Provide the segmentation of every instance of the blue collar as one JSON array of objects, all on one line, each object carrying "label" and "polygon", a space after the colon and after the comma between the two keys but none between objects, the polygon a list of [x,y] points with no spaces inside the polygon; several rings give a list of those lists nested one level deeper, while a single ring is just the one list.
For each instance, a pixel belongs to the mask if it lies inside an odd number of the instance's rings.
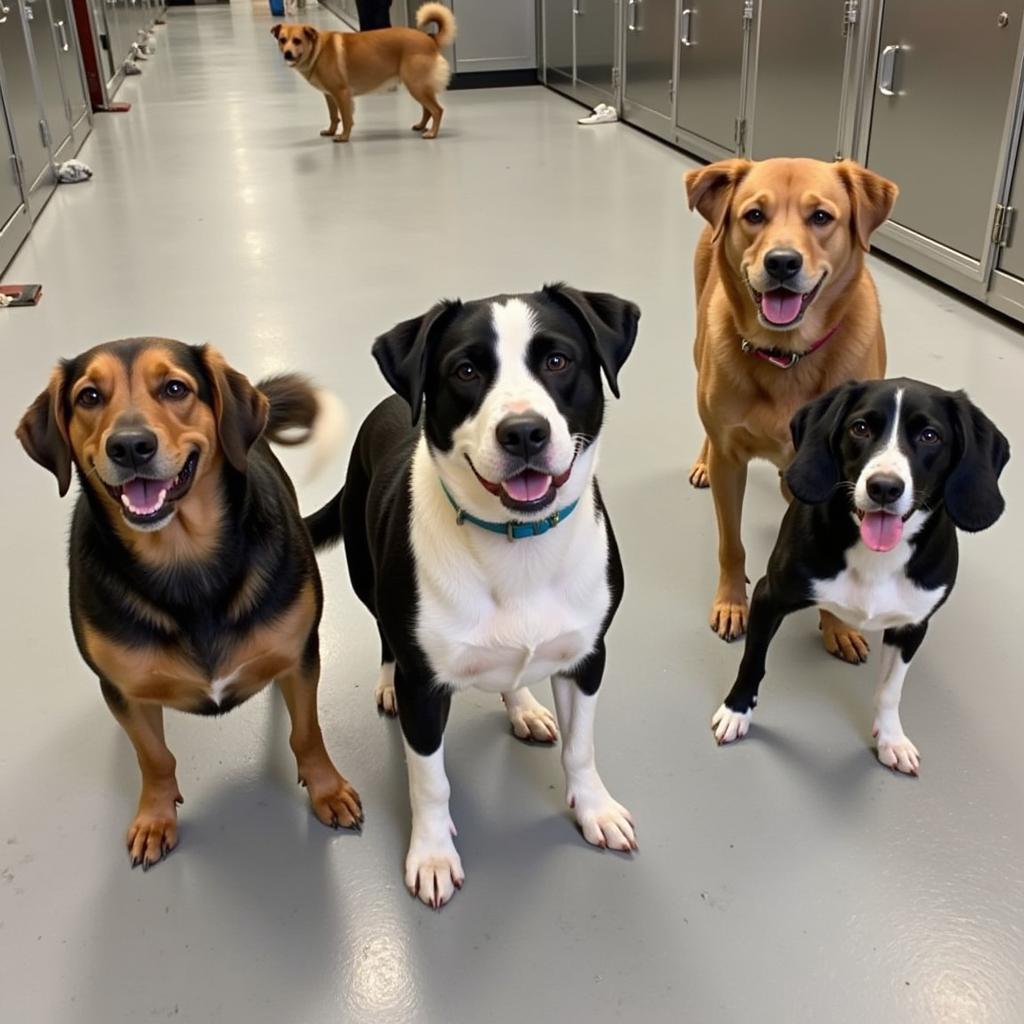
[{"label": "blue collar", "polygon": [[442,489],[449,502],[456,512],[456,522],[460,526],[467,522],[490,532],[503,535],[510,541],[543,535],[569,517],[578,505],[580,499],[540,520],[529,522],[508,521],[504,522],[491,522],[473,516],[458,505],[441,478],[438,478]]}]

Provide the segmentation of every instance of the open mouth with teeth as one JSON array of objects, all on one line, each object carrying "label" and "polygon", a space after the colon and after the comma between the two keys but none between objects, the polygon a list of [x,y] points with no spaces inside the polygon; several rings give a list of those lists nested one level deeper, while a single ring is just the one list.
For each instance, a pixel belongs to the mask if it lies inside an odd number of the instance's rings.
[{"label": "open mouth with teeth", "polygon": [[788,329],[796,326],[821,289],[828,272],[824,272],[818,282],[809,292],[803,293],[781,287],[763,292],[758,291],[748,284],[762,321],[765,325],[775,329]]},{"label": "open mouth with teeth", "polygon": [[160,479],[137,476],[117,486],[106,485],[113,498],[121,503],[123,517],[131,524],[139,526],[150,526],[168,520],[173,511],[175,502],[185,496],[192,484],[199,458],[199,451],[193,451],[188,457],[179,473],[173,479]]},{"label": "open mouth with teeth", "polygon": [[545,508],[555,500],[558,489],[568,482],[576,458],[563,473],[556,476],[551,475],[530,467],[525,467],[517,473],[499,482],[490,481],[481,476],[467,455],[467,460],[476,477],[484,488],[499,498],[503,505],[513,511],[529,513],[539,511]]},{"label": "open mouth with teeth", "polygon": [[886,552],[895,548],[902,538],[904,525],[912,513],[912,509],[902,516],[881,510],[866,511],[858,508],[855,512],[860,524],[861,539],[870,550],[877,552]]}]

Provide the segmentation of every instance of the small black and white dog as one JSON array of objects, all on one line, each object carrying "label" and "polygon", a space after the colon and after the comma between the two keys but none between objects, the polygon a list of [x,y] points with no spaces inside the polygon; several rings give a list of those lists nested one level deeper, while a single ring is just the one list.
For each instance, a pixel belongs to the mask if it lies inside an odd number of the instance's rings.
[{"label": "small black and white dog", "polygon": [[904,732],[898,710],[907,667],[924,638],[930,618],[949,596],[956,578],[958,562],[957,528],[972,532],[989,528],[1005,508],[997,481],[1010,455],[1007,439],[963,392],[950,392],[909,379],[844,384],[799,410],[790,425],[796,453],[785,477],[795,498],[784,517],[767,572],[754,589],[745,649],[735,684],[712,719],[712,730],[720,745],[742,737],[748,730],[770,643],[785,616],[814,604],[863,629],[885,630],[874,727],[879,761],[901,772],[917,774],[920,754]]},{"label": "small black and white dog", "polygon": [[557,737],[555,720],[527,688],[550,676],[562,739],[568,801],[587,842],[624,851],[637,848],[633,818],[609,793],[594,766],[594,715],[605,662],[604,636],[622,596],[623,576],[618,550],[594,475],[605,403],[601,372],[617,397],[617,376],[634,344],[640,310],[617,297],[554,285],[532,294],[499,296],[473,302],[442,302],[377,339],[372,352],[396,394],[373,409],[359,431],[342,493],[312,519],[313,538],[323,544],[343,533],[352,586],[378,622],[383,659],[375,697],[381,710],[399,716],[406,747],[413,827],[405,871],[406,886],[424,902],[437,908],[449,900],[464,878],[449,810],[450,789],[443,761],[443,736],[453,692],[473,686],[502,695],[515,736],[552,743]]}]

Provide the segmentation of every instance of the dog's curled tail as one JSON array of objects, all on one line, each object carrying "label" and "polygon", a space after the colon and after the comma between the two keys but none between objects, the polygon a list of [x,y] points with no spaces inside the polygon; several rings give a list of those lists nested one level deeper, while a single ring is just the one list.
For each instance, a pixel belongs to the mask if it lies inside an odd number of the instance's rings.
[{"label": "dog's curled tail", "polygon": [[417,9],[415,18],[417,27],[423,29],[430,23],[437,25],[437,30],[433,37],[439,48],[447,47],[453,42],[456,36],[457,28],[455,17],[452,11],[439,2],[429,2],[423,4]]},{"label": "dog's curled tail", "polygon": [[343,534],[341,512],[341,507],[344,490],[344,485],[339,492],[333,497],[319,510],[304,518],[305,525],[309,531],[315,549],[319,550],[334,545],[342,539]]},{"label": "dog's curled tail", "polygon": [[315,478],[338,452],[344,439],[347,417],[341,401],[330,392],[314,387],[310,381],[302,375],[289,373],[273,376],[259,382],[256,387],[269,399],[269,413],[264,435],[270,442],[285,446],[292,446],[309,443],[312,451],[309,465],[305,474],[307,481]]}]

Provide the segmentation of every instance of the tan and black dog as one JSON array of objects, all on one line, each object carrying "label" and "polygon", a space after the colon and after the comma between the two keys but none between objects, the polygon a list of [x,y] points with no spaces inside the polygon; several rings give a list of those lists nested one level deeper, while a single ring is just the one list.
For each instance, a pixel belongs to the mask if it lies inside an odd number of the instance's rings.
[{"label": "tan and black dog", "polygon": [[[429,2],[420,6],[416,14],[417,29],[399,27],[360,32],[322,31],[310,25],[289,23],[275,24],[270,31],[276,38],[284,60],[325,96],[330,118],[330,126],[319,134],[333,137],[335,142],[348,142],[354,122],[354,97],[380,90],[399,80],[422,107],[422,118],[411,127],[428,140],[437,136],[443,114],[437,95],[447,87],[451,75],[450,67],[440,50],[454,42],[457,24],[453,13],[441,3]],[[434,36],[418,30],[430,24],[438,26]],[[336,135],[340,118],[343,133]]]},{"label": "tan and black dog", "polygon": [[[745,633],[747,616],[745,554],[741,538],[741,516],[748,462],[764,458],[783,470],[794,456],[789,424],[797,409],[842,382],[884,377],[887,356],[875,284],[863,263],[872,233],[887,219],[899,190],[893,183],[850,161],[829,163],[808,159],[774,159],[757,162],[732,158],[687,173],[685,181],[689,204],[707,220],[694,260],[698,305],[695,350],[698,408],[707,436],[689,477],[694,487],[711,486],[719,533],[719,578],[710,614],[711,629],[728,641]],[[855,664],[865,659],[868,648],[862,635],[823,610],[820,621],[827,651]]]},{"label": "tan and black dog", "polygon": [[322,590],[310,535],[300,515],[293,486],[266,441],[295,444],[281,433],[299,427],[312,434],[321,406],[316,392],[300,377],[285,374],[254,386],[212,349],[161,339],[133,339],[103,344],[57,366],[48,385],[22,418],[16,434],[29,455],[56,476],[60,495],[68,493],[74,468],[80,481],[69,546],[71,619],[79,651],[98,678],[106,702],[134,745],[142,775],[140,805],[126,837],[132,865],[150,866],[176,845],[176,805],[181,802],[174,759],[164,740],[163,707],[201,714],[222,714],[276,680],[291,716],[291,744],[316,817],[327,825],[358,827],[363,817],[358,794],[336,770],[324,746],[316,711]]}]

